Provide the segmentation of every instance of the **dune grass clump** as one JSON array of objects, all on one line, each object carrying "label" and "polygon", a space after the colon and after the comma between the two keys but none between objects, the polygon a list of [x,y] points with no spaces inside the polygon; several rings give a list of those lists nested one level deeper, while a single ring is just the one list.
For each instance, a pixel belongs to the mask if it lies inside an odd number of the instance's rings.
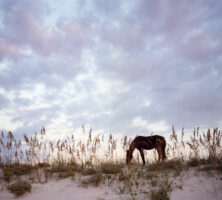
[{"label": "dune grass clump", "polygon": [[179,176],[182,171],[184,168],[184,166],[181,160],[177,159],[173,160],[170,160],[166,161],[163,163],[151,163],[146,166],[146,171],[149,172],[159,172],[165,170],[166,172],[166,170],[170,172],[174,172],[175,176]]},{"label": "dune grass clump", "polygon": [[[17,141],[10,130],[7,135],[2,132],[0,136],[0,166],[3,178],[7,184],[14,181],[19,177],[19,180],[9,185],[8,190],[13,191],[18,197],[24,191],[31,191],[29,182],[20,180],[22,178],[28,178],[29,180],[46,183],[49,178],[55,177],[60,179],[70,177],[84,187],[93,186],[99,186],[101,183],[110,187],[120,195],[131,195],[130,199],[140,199],[138,190],[142,191],[144,195],[148,195],[151,200],[168,200],[173,187],[177,184],[169,180],[182,180],[184,174],[180,172],[194,167],[195,171],[199,170],[214,175],[222,172],[222,148],[221,143],[222,133],[217,129],[209,130],[205,133],[200,133],[199,128],[194,129],[190,137],[184,141],[184,129],[182,129],[181,135],[177,134],[173,126],[172,132],[167,139],[166,153],[167,159],[163,162],[157,163],[157,151],[144,152],[148,164],[142,167],[139,151],[135,152],[133,162],[129,165],[122,163],[123,155],[125,160],[126,151],[133,139],[126,136],[119,140],[115,139],[112,134],[105,136],[100,134],[94,135],[91,128],[88,134],[88,139],[84,126],[83,133],[85,139],[76,139],[73,134],[57,141],[49,141],[45,136],[45,128],[43,127],[40,134],[35,133],[31,136],[24,135],[23,141]],[[176,188],[182,188],[181,186]]]},{"label": "dune grass clump", "polygon": [[128,181],[129,183],[129,181],[132,176],[130,173],[128,173],[121,171],[118,178],[120,182],[121,181]]},{"label": "dune grass clump", "polygon": [[150,199],[153,200],[170,200],[170,198],[167,193],[167,192],[163,186],[162,186],[158,189],[151,189],[150,194]]},{"label": "dune grass clump", "polygon": [[7,189],[11,191],[11,192],[15,194],[15,196],[21,196],[27,192],[31,192],[32,187],[30,183],[28,181],[19,179],[17,180],[13,183],[9,185],[8,185]]},{"label": "dune grass clump", "polygon": [[219,161],[212,163],[207,164],[209,165],[205,165],[199,168],[200,171],[207,171],[205,172],[215,171],[221,173],[222,173],[222,160],[217,160]]},{"label": "dune grass clump", "polygon": [[35,167],[30,164],[13,163],[14,164],[6,165],[7,168],[11,168],[12,173],[17,176],[20,176],[30,174]]},{"label": "dune grass clump", "polygon": [[41,162],[37,164],[36,167],[43,168],[51,167],[50,166],[50,164],[45,162]]},{"label": "dune grass clump", "polygon": [[102,163],[101,166],[102,172],[105,174],[115,174],[120,173],[122,169],[124,166],[123,164],[106,163]]},{"label": "dune grass clump", "polygon": [[82,169],[77,163],[73,161],[69,162],[66,162],[63,160],[64,161],[58,160],[52,164],[47,170],[51,175],[56,174],[57,174],[58,178],[61,178],[74,177],[75,173],[75,172],[79,172],[83,170]]},{"label": "dune grass clump", "polygon": [[181,160],[177,159],[173,160],[170,160],[165,162],[164,164],[164,168],[170,170],[174,170],[181,169],[183,166],[183,162],[182,164]]},{"label": "dune grass clump", "polygon": [[34,168],[32,165],[28,164],[12,163],[8,163],[6,164],[2,167],[3,171],[4,180],[7,182],[11,182],[10,181],[13,176],[18,176],[27,175],[31,173]]},{"label": "dune grass clump", "polygon": [[97,173],[97,170],[93,168],[86,168],[84,169],[80,172],[84,175],[92,175]]},{"label": "dune grass clump", "polygon": [[90,177],[86,177],[82,179],[81,180],[81,185],[84,187],[88,187],[89,184],[91,184],[95,186],[98,186],[103,180],[103,176],[101,170],[96,170],[98,171],[94,171],[94,173],[90,175],[88,176]]},{"label": "dune grass clump", "polygon": [[[149,195],[151,200],[170,200],[170,195],[172,191],[172,187],[173,181],[170,181],[168,176],[167,176],[163,174],[163,176],[160,181],[162,181],[159,184],[158,188],[151,189]],[[151,184],[154,186],[157,186],[157,182],[156,180],[155,184]]]},{"label": "dune grass clump", "polygon": [[197,158],[191,158],[191,159],[187,161],[188,168],[189,167],[195,167],[199,166],[199,159]]},{"label": "dune grass clump", "polygon": [[8,168],[4,166],[3,169],[3,175],[4,179],[6,182],[10,182],[12,178],[13,174],[10,168]]},{"label": "dune grass clump", "polygon": [[157,163],[151,163],[146,166],[147,171],[154,172],[159,171],[160,167],[161,166]]}]

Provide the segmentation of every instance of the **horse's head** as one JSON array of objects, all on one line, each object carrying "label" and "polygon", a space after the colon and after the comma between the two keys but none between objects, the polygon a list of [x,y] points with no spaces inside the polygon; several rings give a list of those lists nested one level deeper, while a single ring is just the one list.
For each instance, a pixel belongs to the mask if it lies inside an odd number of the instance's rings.
[{"label": "horse's head", "polygon": [[126,163],[129,164],[132,159],[133,155],[132,157],[132,152],[129,150],[127,150],[126,153]]}]

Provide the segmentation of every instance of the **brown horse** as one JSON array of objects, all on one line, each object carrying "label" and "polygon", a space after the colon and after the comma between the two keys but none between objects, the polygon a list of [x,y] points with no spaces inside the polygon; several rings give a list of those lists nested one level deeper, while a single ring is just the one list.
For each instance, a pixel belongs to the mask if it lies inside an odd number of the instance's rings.
[{"label": "brown horse", "polygon": [[129,150],[127,150],[126,159],[126,163],[129,164],[133,157],[133,153],[136,147],[140,152],[140,156],[141,155],[143,161],[143,165],[145,165],[145,161],[144,154],[143,150],[150,150],[155,148],[157,150],[158,154],[158,163],[162,157],[162,159],[163,163],[166,157],[165,153],[166,141],[164,137],[157,135],[153,135],[155,136],[146,136],[148,137],[142,136],[138,136],[132,141],[130,145]]}]

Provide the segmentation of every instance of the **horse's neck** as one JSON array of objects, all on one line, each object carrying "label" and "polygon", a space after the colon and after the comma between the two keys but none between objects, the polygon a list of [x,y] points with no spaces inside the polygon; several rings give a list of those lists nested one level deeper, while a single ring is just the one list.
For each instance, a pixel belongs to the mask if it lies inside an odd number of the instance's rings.
[{"label": "horse's neck", "polygon": [[136,147],[135,148],[135,143],[133,141],[130,145],[129,149],[131,153],[133,153]]}]

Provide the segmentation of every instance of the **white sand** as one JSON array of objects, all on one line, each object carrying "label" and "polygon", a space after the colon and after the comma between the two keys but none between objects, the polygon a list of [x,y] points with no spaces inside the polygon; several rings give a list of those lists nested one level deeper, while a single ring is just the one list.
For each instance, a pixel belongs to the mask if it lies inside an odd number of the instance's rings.
[{"label": "white sand", "polygon": [[[90,186],[87,188],[80,187],[76,182],[69,178],[61,180],[58,181],[52,180],[45,184],[32,184],[32,189],[31,193],[26,193],[24,196],[17,198],[6,189],[0,190],[0,200],[22,199],[27,200],[76,200],[104,200],[131,199],[130,194],[125,194],[120,196],[114,192],[111,187],[107,187],[102,185],[98,187]],[[171,195],[171,200],[222,200],[222,184],[221,175],[217,177],[215,175],[214,177],[204,176],[200,174],[196,175],[191,171],[184,176],[181,181],[176,180]],[[138,195],[136,199],[146,199],[149,197],[142,195]],[[149,192],[150,188],[147,185],[147,188],[142,188]],[[181,185],[183,189],[178,189],[176,186]]]},{"label": "white sand", "polygon": [[[96,187],[91,186],[87,188],[81,187],[79,186],[69,178],[57,181],[50,181],[49,183],[43,184],[32,184],[32,189],[31,193],[27,193],[21,197],[17,198],[16,199],[33,200],[65,200],[63,199],[70,200],[74,200],[72,199],[81,200],[85,200],[114,199],[119,199],[119,196],[112,191],[111,188],[103,187],[102,186]],[[15,199],[13,194],[9,193],[5,188],[4,190],[0,192],[0,200],[4,200]]]},{"label": "white sand", "polygon": [[200,175],[195,175],[191,173],[190,172],[189,177],[185,177],[182,182],[182,190],[178,189],[173,191],[171,194],[171,200],[218,200],[222,200],[222,175],[221,175],[217,177],[212,177]]}]

